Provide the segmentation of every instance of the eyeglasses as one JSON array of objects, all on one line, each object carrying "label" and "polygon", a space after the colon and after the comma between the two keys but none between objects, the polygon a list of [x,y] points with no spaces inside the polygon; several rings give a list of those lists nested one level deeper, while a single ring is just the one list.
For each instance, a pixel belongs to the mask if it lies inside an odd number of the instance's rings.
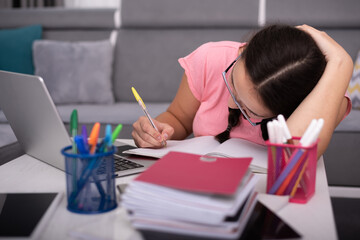
[{"label": "eyeglasses", "polygon": [[241,112],[242,114],[246,119],[252,126],[256,126],[262,123],[262,121],[258,122],[253,122],[250,118],[246,113],[244,110],[237,101],[226,78],[226,75],[227,73],[234,64],[240,59],[241,55],[241,53],[229,66],[222,74],[224,80],[228,90],[229,91],[232,98],[234,102],[237,106]]}]

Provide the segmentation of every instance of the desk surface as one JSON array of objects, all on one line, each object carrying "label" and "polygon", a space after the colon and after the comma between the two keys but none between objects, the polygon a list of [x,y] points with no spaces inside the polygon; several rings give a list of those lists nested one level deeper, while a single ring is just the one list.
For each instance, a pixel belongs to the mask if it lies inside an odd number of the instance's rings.
[{"label": "desk surface", "polygon": [[[104,214],[86,215],[72,213],[67,210],[65,173],[51,166],[33,158],[27,155],[23,155],[1,166],[0,167],[0,192],[4,193],[29,192],[63,192],[63,198],[50,221],[45,228],[42,239],[78,239],[75,235],[88,234],[102,238],[134,240],[142,239],[140,234],[132,228],[126,216],[124,209],[119,207],[115,210]],[[265,194],[266,178],[266,174],[260,174],[260,180],[257,185],[256,188],[259,193],[259,200],[278,215],[303,236],[303,239],[337,239],[337,236],[333,212],[331,204],[323,159],[322,157],[318,162],[316,181],[316,190],[315,194],[307,204],[296,204],[288,202],[288,197],[282,197],[269,195]],[[127,183],[135,177],[134,175],[116,179],[116,184]]]}]

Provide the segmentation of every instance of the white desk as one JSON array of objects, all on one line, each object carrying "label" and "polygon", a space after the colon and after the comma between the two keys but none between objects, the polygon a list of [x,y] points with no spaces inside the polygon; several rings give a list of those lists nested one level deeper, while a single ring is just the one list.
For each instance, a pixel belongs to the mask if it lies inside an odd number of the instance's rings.
[{"label": "white desk", "polygon": [[[142,239],[140,234],[132,228],[126,217],[125,210],[119,207],[115,210],[103,214],[85,215],[72,213],[67,210],[65,173],[27,155],[24,155],[1,166],[0,167],[0,193],[33,192],[63,192],[63,198],[51,219],[47,225],[42,235],[42,239],[79,239],[68,233],[77,233],[82,232],[91,233],[92,236],[107,237],[110,239],[120,239],[133,240]],[[287,197],[281,197],[264,194],[266,183],[266,175],[261,175],[260,180],[256,187],[259,192],[259,200],[278,215],[303,236],[303,239],[337,239],[337,236],[332,208],[328,188],[323,159],[321,158],[318,163],[316,181],[316,190],[315,194],[307,204],[299,204],[289,203]],[[136,176],[129,176],[116,179],[116,184],[126,183],[132,180]]]}]

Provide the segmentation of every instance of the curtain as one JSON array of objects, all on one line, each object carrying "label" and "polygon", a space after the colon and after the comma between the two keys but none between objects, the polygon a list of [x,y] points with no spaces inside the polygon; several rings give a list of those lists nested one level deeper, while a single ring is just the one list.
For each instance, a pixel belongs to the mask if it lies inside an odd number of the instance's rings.
[{"label": "curtain", "polygon": [[12,0],[1,0],[0,3],[0,8],[12,8]]},{"label": "curtain", "polygon": [[63,7],[64,5],[64,0],[0,0],[0,8],[28,8],[47,7]]}]

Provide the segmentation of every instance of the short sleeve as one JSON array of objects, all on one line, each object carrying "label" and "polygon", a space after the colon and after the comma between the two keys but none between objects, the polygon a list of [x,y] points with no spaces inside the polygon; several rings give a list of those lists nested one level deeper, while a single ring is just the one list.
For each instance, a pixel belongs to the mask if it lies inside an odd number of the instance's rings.
[{"label": "short sleeve", "polygon": [[201,101],[206,78],[206,62],[209,47],[209,43],[205,43],[198,48],[194,51],[185,57],[178,60],[180,64],[185,71],[190,89],[197,100]]},{"label": "short sleeve", "polygon": [[345,99],[346,98],[348,102],[347,107],[347,109],[342,120],[343,120],[347,117],[345,116],[348,116],[352,108],[352,102],[347,92],[345,95]]},{"label": "short sleeve", "polygon": [[231,62],[237,57],[239,48],[247,43],[243,43],[228,41],[221,41],[219,42],[209,42],[202,45],[185,57],[178,60],[180,64],[184,69],[187,77],[189,87],[195,98],[201,102],[209,96],[208,96],[213,90],[213,84],[220,78],[221,83],[222,74],[221,74]]}]

